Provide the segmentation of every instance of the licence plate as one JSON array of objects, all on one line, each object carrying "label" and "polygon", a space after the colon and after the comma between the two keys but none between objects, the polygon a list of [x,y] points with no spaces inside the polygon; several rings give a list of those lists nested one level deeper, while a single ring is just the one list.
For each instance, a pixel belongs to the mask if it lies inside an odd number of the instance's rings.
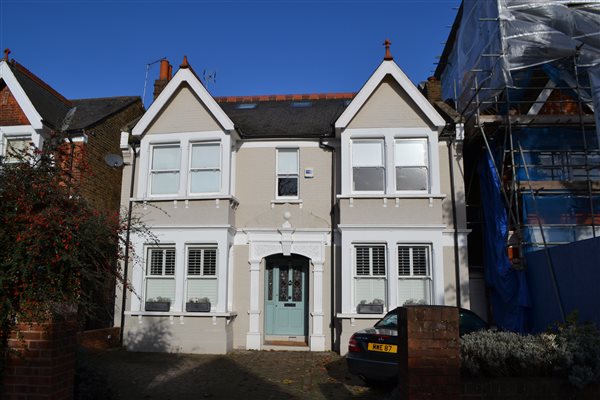
[{"label": "licence plate", "polygon": [[382,344],[376,343],[368,343],[368,345],[367,349],[370,351],[384,352],[391,353],[397,353],[397,345]]}]

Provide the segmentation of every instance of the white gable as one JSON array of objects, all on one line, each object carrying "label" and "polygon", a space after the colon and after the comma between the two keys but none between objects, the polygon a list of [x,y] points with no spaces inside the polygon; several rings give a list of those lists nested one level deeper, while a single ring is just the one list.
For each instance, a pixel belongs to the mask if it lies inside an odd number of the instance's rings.
[{"label": "white gable", "polygon": [[135,136],[142,135],[169,103],[172,97],[179,91],[178,89],[185,83],[194,94],[199,98],[202,103],[222,128],[227,131],[231,131],[235,128],[233,123],[205,88],[190,68],[180,68],[174,76],[133,129],[131,133]]},{"label": "white gable", "polygon": [[429,102],[419,91],[394,61],[388,61],[383,61],[335,123],[335,129],[345,129],[355,117],[368,100],[382,83],[387,76],[391,76],[400,86],[400,87],[425,116],[430,124],[440,129],[445,126],[445,122]]}]

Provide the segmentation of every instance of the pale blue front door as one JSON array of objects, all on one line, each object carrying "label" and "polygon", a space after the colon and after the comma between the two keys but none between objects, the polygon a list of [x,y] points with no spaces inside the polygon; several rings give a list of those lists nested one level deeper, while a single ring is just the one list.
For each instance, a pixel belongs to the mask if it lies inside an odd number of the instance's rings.
[{"label": "pale blue front door", "polygon": [[282,335],[297,336],[306,335],[306,298],[307,278],[306,274],[307,266],[307,260],[291,256],[268,260],[265,276],[265,335]]}]

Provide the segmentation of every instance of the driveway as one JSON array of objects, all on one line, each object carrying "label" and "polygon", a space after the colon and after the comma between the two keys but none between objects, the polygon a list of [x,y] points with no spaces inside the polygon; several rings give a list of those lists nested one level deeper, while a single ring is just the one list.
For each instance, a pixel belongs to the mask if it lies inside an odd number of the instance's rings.
[{"label": "driveway", "polygon": [[[122,348],[93,354],[89,353],[80,354],[80,362],[84,371],[95,370],[105,377],[99,380],[97,375],[85,377],[87,387],[102,385],[110,389],[113,399],[170,399],[174,400],[199,399],[232,399],[236,400],[257,399],[263,400],[274,399],[298,400],[303,399],[381,399],[391,398],[391,388],[372,388],[367,386],[358,378],[348,373],[344,359],[335,353],[324,353],[273,351],[235,351],[227,355],[193,355],[125,352]],[[82,393],[81,399],[92,398]]]}]

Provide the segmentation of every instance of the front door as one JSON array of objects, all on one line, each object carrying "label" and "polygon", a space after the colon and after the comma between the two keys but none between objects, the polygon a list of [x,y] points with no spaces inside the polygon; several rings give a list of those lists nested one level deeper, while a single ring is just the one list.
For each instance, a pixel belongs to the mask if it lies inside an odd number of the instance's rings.
[{"label": "front door", "polygon": [[307,279],[306,272],[308,263],[306,259],[291,257],[283,257],[267,261],[265,280],[265,332],[268,335],[306,336],[306,297]]}]

